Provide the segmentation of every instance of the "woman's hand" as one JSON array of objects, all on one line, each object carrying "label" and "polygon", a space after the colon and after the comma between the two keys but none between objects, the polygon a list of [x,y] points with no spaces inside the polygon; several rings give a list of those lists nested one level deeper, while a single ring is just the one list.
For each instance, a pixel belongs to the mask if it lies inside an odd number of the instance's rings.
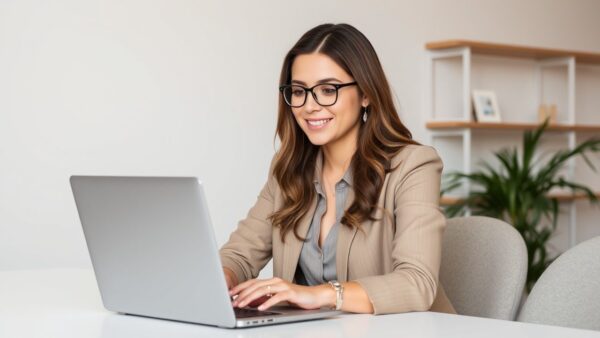
[{"label": "woman's hand", "polygon": [[286,281],[280,278],[272,278],[263,280],[255,279],[249,280],[236,286],[230,290],[230,296],[237,296],[232,305],[236,307],[255,306],[259,305],[258,310],[265,310],[278,303],[286,301],[292,305],[305,309],[316,309],[327,306],[329,307],[335,305],[335,292],[333,288],[326,284],[315,286],[303,286],[294,284]]}]

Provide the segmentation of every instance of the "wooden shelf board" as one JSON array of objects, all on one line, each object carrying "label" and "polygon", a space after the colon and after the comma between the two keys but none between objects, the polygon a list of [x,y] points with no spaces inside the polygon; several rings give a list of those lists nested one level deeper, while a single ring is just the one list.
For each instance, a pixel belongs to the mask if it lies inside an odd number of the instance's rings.
[{"label": "wooden shelf board", "polygon": [[[539,124],[533,123],[487,123],[468,121],[431,121],[426,124],[427,129],[472,129],[495,130],[532,130],[540,126]],[[549,131],[563,131],[596,132],[600,132],[600,125],[581,125],[559,124],[550,124],[547,129]]]},{"label": "wooden shelf board", "polygon": [[[582,193],[573,194],[565,193],[553,193],[555,194],[550,194],[550,197],[554,197],[558,199],[561,202],[566,201],[583,200],[587,199],[587,195],[586,195]],[[595,193],[596,197],[600,199],[600,193]]]},{"label": "wooden shelf board", "polygon": [[[580,193],[575,194],[563,193],[554,193],[549,195],[549,197],[555,197],[560,202],[568,202],[578,200],[582,200],[587,199],[587,195]],[[464,199],[460,197],[444,196],[440,198],[440,205],[447,206],[456,204]],[[600,200],[600,193],[596,193],[596,195]]]},{"label": "wooden shelf board", "polygon": [[579,51],[555,49],[531,47],[527,46],[508,44],[491,43],[478,41],[456,39],[458,40],[449,40],[430,42],[425,45],[428,50],[441,50],[462,47],[470,47],[473,53],[490,55],[527,58],[542,59],[562,57],[575,57],[576,61],[583,63],[600,64],[600,53],[594,53]]}]

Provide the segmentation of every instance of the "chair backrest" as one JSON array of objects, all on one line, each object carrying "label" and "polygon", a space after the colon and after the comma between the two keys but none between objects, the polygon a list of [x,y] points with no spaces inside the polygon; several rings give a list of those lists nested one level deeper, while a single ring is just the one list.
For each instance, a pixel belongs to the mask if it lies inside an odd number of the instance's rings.
[{"label": "chair backrest", "polygon": [[450,218],[444,234],[442,260],[440,272],[440,281],[447,295],[458,314],[508,320],[514,320],[517,313],[526,279],[527,271],[527,252],[525,244],[520,234],[510,225],[500,220],[492,218],[479,216]]},{"label": "chair backrest", "polygon": [[524,304],[518,319],[519,321],[586,329],[600,330],[600,235],[579,244],[561,255],[549,266],[536,283]]}]

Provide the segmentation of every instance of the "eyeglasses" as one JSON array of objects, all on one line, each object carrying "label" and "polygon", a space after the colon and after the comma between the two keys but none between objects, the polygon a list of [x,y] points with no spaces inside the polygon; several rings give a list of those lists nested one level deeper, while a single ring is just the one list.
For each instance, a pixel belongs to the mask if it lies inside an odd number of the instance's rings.
[{"label": "eyeglasses", "polygon": [[285,101],[290,107],[297,108],[302,106],[305,104],[307,97],[307,93],[310,92],[317,103],[321,106],[332,106],[337,102],[339,89],[347,86],[356,85],[356,81],[351,83],[339,84],[333,84],[329,83],[319,84],[309,88],[298,85],[283,85],[279,87],[280,92],[282,93]]}]

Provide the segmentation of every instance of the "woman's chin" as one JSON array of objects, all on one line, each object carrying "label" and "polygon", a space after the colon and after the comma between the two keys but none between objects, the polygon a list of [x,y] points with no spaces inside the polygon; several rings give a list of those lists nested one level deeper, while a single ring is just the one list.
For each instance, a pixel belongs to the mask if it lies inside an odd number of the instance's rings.
[{"label": "woman's chin", "polygon": [[328,143],[329,143],[330,139],[329,137],[313,136],[308,136],[309,141],[314,145],[317,146],[322,146]]}]

